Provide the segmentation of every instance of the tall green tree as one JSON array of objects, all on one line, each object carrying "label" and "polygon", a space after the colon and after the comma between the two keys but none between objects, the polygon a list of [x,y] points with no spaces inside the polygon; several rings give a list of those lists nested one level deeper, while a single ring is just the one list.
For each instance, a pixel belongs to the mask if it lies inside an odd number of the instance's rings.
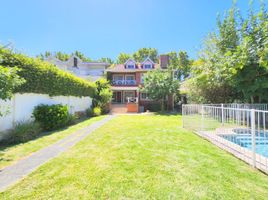
[{"label": "tall green tree", "polygon": [[66,53],[62,52],[58,51],[60,52],[56,52],[55,57],[62,61],[67,61],[70,57],[70,55]]},{"label": "tall green tree", "polygon": [[56,58],[62,61],[66,61],[73,55],[74,55],[80,58],[82,61],[87,62],[89,62],[93,60],[89,58],[79,51],[76,51],[70,54],[65,53],[60,51],[54,53],[47,51],[43,54],[42,53],[37,56],[39,58],[43,60],[46,58],[47,58],[52,55],[55,55]]},{"label": "tall green tree", "polygon": [[178,75],[179,77],[184,79],[188,77],[190,73],[190,69],[192,64],[192,61],[190,60],[188,55],[186,51],[179,51],[178,56],[178,73],[179,71]]},{"label": "tall green tree", "polygon": [[109,103],[112,99],[112,92],[110,88],[110,83],[106,79],[102,78],[95,82],[96,86],[96,91],[93,97],[93,105],[92,103],[93,108],[96,107],[100,107],[103,113],[105,113],[109,112]]},{"label": "tall green tree", "polygon": [[110,63],[108,64],[113,64],[114,62],[111,58],[105,57],[100,58],[98,61],[103,62]]},{"label": "tall green tree", "polygon": [[242,38],[239,47],[232,57],[233,58],[231,63],[238,67],[235,76],[235,82],[238,89],[242,92],[245,99],[253,103],[256,102],[268,101],[268,69],[265,64],[265,60],[267,63],[267,57],[262,57],[265,53],[267,46],[268,30],[268,14],[265,9],[265,5],[263,3],[259,12],[255,14],[252,7],[250,9],[248,18],[244,22],[241,31]]},{"label": "tall green tree", "polygon": [[76,51],[73,53],[71,54],[74,55],[81,59],[82,61],[86,62],[90,62],[93,60],[91,58],[87,57],[82,53],[80,51]]},{"label": "tall green tree", "polygon": [[158,62],[158,52],[156,48],[142,48],[140,49],[133,54],[133,57],[135,61],[139,62],[143,62],[145,58],[149,57],[150,59],[156,63]]},{"label": "tall green tree", "polygon": [[177,53],[174,51],[172,51],[167,54],[169,57],[169,67],[176,71],[177,78],[181,80],[182,79],[184,79],[188,77],[190,73],[191,66],[193,62],[194,61],[190,60],[188,55],[186,51],[180,51]]},{"label": "tall green tree", "polygon": [[132,57],[130,54],[122,53],[120,53],[117,58],[117,59],[116,63],[119,64],[124,64],[128,59]]},{"label": "tall green tree", "polygon": [[175,94],[178,90],[179,86],[179,81],[173,78],[173,74],[172,70],[167,70],[165,71],[158,69],[146,73],[144,77],[144,86],[142,90],[142,91],[147,93],[150,99],[156,100],[161,102],[161,110],[163,111],[165,107],[165,102],[168,96],[171,95]]},{"label": "tall green tree", "polygon": [[266,51],[267,47],[267,18],[267,12],[264,4],[261,4],[261,8],[257,13],[251,8],[247,17],[243,18],[234,4],[232,8],[226,13],[223,19],[218,16],[217,30],[209,35],[206,39],[203,47],[200,52],[199,61],[195,63],[191,71],[191,77],[188,81],[188,85],[192,99],[198,99],[204,102],[231,102],[235,101],[248,102],[260,102],[268,100],[268,76],[266,63],[267,61]]}]

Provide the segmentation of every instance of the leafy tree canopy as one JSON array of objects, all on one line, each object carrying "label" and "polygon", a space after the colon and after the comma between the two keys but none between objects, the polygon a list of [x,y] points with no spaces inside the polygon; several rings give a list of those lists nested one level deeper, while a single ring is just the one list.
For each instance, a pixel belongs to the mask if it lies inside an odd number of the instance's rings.
[{"label": "leafy tree canopy", "polygon": [[[43,60],[48,57],[53,55],[57,58],[62,61],[66,61],[73,55],[77,56],[78,57],[83,61],[85,62],[89,62],[94,61],[94,60],[86,56],[81,52],[80,51],[76,51],[70,54],[65,53],[60,51],[53,53],[49,51],[47,51],[43,54],[39,54],[37,57]],[[104,58],[97,59],[96,61],[102,62],[106,62],[112,64],[113,62],[113,60],[112,59],[103,57]]]},{"label": "leafy tree canopy", "polygon": [[247,17],[242,17],[235,5],[227,12],[223,18],[219,16],[217,21],[217,31],[210,33],[203,43],[203,47],[200,52],[199,57],[199,61],[194,63],[191,72],[191,77],[188,81],[189,93],[193,101],[198,99],[202,102],[231,102],[235,101],[244,102],[263,102],[268,100],[268,73],[267,62],[268,58],[267,54],[268,36],[268,14],[263,3],[261,3],[259,11],[255,12],[251,5]]},{"label": "leafy tree canopy", "polygon": [[120,53],[117,58],[116,64],[117,63],[118,64],[122,64],[126,62],[128,59],[132,57],[132,55],[124,53]]},{"label": "leafy tree canopy", "polygon": [[144,77],[144,86],[142,89],[142,91],[147,93],[151,99],[158,101],[161,101],[161,105],[162,112],[164,109],[164,104],[166,99],[168,95],[172,95],[177,92],[179,87],[179,83],[178,80],[174,79],[173,76],[173,71],[171,70],[167,70],[163,71],[163,70],[158,69],[146,73]]},{"label": "leafy tree canopy", "polygon": [[149,57],[150,59],[156,63],[158,62],[158,53],[157,49],[153,48],[141,48],[132,54],[120,53],[117,58],[117,64],[122,64],[126,62],[129,58],[133,58],[136,62],[143,62],[145,58]]},{"label": "leafy tree canopy", "polygon": [[153,62],[157,63],[158,61],[158,53],[157,49],[153,48],[143,48],[139,49],[137,52],[136,51],[133,55],[134,60],[138,62],[143,62],[145,58],[149,57]]},{"label": "leafy tree canopy", "polygon": [[186,51],[180,51],[177,53],[174,51],[170,52],[166,55],[169,55],[169,65],[172,69],[177,71],[177,75],[176,73],[178,79],[182,80],[186,78],[190,75],[190,71],[193,60],[189,59],[189,57]]},{"label": "leafy tree canopy", "polygon": [[9,99],[11,98],[16,88],[25,82],[25,80],[24,79],[19,77],[17,74],[18,69],[16,68],[12,68],[1,66],[0,67],[0,99],[4,100]]}]

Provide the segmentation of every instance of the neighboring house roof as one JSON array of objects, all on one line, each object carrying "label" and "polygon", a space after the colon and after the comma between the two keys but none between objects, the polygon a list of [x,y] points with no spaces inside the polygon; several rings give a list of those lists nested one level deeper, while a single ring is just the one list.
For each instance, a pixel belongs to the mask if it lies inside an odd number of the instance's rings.
[{"label": "neighboring house roof", "polygon": [[58,63],[69,65],[67,64],[72,63],[73,59],[76,58],[77,58],[78,62],[78,68],[80,64],[81,65],[82,65],[90,67],[91,66],[105,66],[105,68],[109,67],[110,65],[110,63],[102,62],[93,61],[91,62],[85,62],[80,59],[80,58],[75,55],[73,55],[66,61],[62,61],[57,58],[54,56],[50,56],[44,60],[47,60],[45,61],[51,62],[56,61]]}]

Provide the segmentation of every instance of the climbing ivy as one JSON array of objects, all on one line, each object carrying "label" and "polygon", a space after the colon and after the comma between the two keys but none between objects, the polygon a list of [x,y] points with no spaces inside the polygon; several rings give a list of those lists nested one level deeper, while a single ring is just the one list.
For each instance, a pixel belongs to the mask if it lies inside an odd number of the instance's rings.
[{"label": "climbing ivy", "polygon": [[17,73],[19,76],[25,80],[25,83],[17,87],[14,92],[23,93],[32,93],[47,94],[51,96],[60,96],[58,95],[67,96],[90,96],[92,97],[95,91],[95,84],[85,80],[79,78],[69,73],[62,71],[52,64],[45,62],[40,59],[28,57],[20,53],[16,53],[8,49],[0,49],[0,65],[7,67],[13,68],[15,67],[19,69]]}]

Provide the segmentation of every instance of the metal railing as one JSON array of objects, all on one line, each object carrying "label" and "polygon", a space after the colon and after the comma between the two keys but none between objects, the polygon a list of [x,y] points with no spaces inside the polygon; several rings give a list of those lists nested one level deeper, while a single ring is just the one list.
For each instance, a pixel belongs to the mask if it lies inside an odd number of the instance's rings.
[{"label": "metal railing", "polygon": [[113,80],[112,83],[114,85],[136,85],[136,83],[137,85],[136,80]]},{"label": "metal railing", "polygon": [[127,97],[127,103],[138,103],[138,97]]},{"label": "metal railing", "polygon": [[259,108],[267,108],[267,104],[249,104],[241,105],[243,104],[236,105],[232,104],[232,107],[227,104],[211,105],[207,105],[183,105],[182,110],[183,127],[192,130],[201,136],[207,139],[221,148],[233,154],[239,158],[249,163],[253,166],[267,173],[268,173],[268,111],[264,110],[259,110]]}]

